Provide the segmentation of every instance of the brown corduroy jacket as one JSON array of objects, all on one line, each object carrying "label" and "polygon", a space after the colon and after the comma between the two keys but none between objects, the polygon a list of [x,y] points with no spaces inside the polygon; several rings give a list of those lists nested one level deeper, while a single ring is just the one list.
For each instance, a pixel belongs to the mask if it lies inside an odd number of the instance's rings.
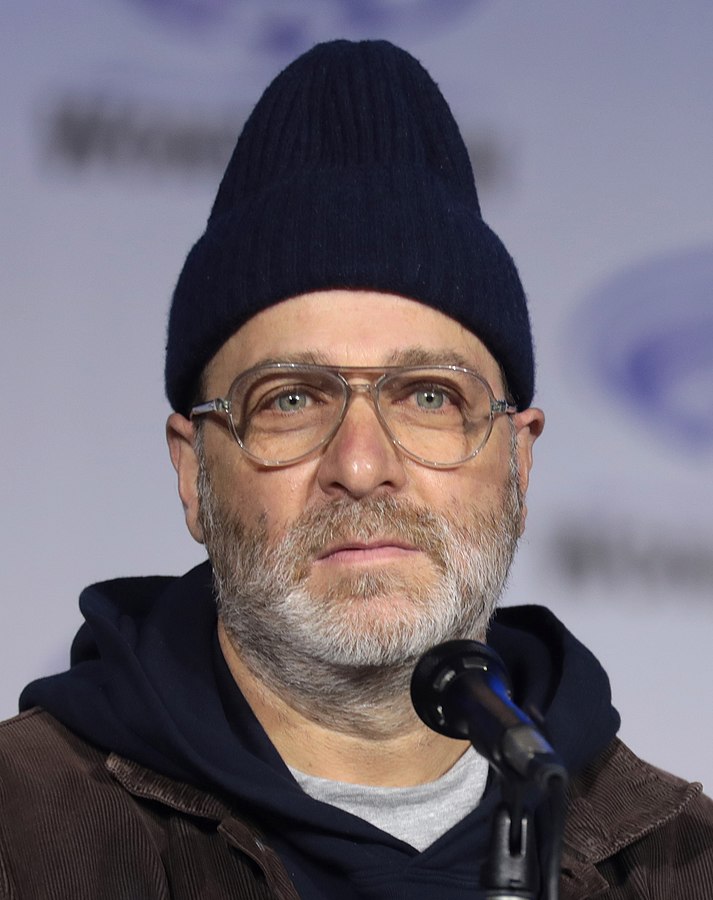
[{"label": "brown corduroy jacket", "polygon": [[[225,798],[174,781],[115,754],[106,754],[74,735],[45,712],[35,709],[0,724],[0,900],[277,900],[299,900],[283,864],[259,834]],[[713,896],[713,803],[695,786],[645,764],[618,740],[588,770],[572,782],[563,854],[560,900],[710,900]]]}]

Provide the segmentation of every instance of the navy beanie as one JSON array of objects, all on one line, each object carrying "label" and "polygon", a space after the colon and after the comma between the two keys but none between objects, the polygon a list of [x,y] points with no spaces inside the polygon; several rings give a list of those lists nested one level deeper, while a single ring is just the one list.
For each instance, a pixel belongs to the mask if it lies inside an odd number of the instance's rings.
[{"label": "navy beanie", "polygon": [[483,221],[467,150],[446,101],[427,72],[410,54],[385,41],[335,41],[317,45],[283,70],[268,87],[245,124],[223,178],[204,233],[188,255],[175,290],[169,321],[165,378],[168,399],[175,410],[188,415],[203,370],[225,341],[254,314],[292,296],[333,288],[370,289],[418,300],[457,320],[484,342],[503,370],[515,402],[521,410],[530,405],[535,387],[531,331],[524,292],[514,262],[497,236]]}]

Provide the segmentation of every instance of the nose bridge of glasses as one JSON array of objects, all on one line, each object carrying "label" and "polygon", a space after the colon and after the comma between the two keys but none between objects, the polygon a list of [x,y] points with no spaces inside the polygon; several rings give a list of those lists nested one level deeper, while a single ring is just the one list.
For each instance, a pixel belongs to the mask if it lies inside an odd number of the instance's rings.
[{"label": "nose bridge of glasses", "polygon": [[379,389],[383,376],[375,382],[367,381],[353,381],[346,378],[341,373],[341,380],[345,388],[346,395],[342,412],[337,425],[337,430],[341,427],[358,395],[371,401],[375,417],[379,425],[392,443],[393,437],[379,405]]},{"label": "nose bridge of glasses", "polygon": [[377,395],[376,388],[373,383],[366,381],[361,381],[353,382],[345,379],[347,390],[347,404],[350,404],[355,394],[367,395],[376,407]]}]

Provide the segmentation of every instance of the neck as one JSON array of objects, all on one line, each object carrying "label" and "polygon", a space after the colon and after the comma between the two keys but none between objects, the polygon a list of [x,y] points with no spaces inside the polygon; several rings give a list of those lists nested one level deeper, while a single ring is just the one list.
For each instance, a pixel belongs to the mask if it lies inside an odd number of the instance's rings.
[{"label": "neck", "polygon": [[433,781],[450,769],[469,746],[468,742],[453,740],[431,731],[418,718],[412,708],[407,688],[378,715],[365,713],[362,728],[339,728],[339,718],[331,715],[329,709],[312,710],[295,698],[266,684],[245,661],[219,620],[218,629],[220,645],[232,675],[260,723],[287,765],[313,776],[354,783],[384,786],[407,786]]}]

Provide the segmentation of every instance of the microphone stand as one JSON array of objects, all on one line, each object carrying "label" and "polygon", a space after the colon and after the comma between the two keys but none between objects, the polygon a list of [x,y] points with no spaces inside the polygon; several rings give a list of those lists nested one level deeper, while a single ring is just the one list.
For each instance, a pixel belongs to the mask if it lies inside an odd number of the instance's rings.
[{"label": "microphone stand", "polygon": [[[547,773],[536,793],[549,801],[547,819],[550,826],[546,838],[536,842],[533,812],[526,801],[526,796],[532,795],[535,782],[509,773],[508,778],[497,767],[493,767],[500,779],[503,797],[492,818],[488,859],[483,868],[483,883],[487,900],[538,900],[538,881],[542,881],[542,897],[546,900],[558,900],[562,833],[564,825],[566,776],[557,770]],[[541,880],[538,871],[538,849],[539,842],[539,857],[542,862]]]},{"label": "microphone stand", "polygon": [[504,797],[503,802],[499,804],[492,818],[489,854],[483,870],[483,883],[487,900],[536,900],[537,877],[536,856],[532,815],[523,805],[523,785],[511,784],[501,778]]},{"label": "microphone stand", "polygon": [[[511,699],[509,676],[501,659],[490,647],[474,641],[454,640],[434,647],[419,660],[411,679],[411,696],[417,714],[428,727],[448,737],[470,740],[477,751],[486,757],[500,780],[503,799],[492,820],[489,857],[482,871],[487,900],[539,900],[558,900],[561,849],[566,807],[565,793],[568,779],[565,766],[529,716],[517,707]],[[544,800],[548,808],[538,823],[541,834],[535,841],[534,811]]]}]

